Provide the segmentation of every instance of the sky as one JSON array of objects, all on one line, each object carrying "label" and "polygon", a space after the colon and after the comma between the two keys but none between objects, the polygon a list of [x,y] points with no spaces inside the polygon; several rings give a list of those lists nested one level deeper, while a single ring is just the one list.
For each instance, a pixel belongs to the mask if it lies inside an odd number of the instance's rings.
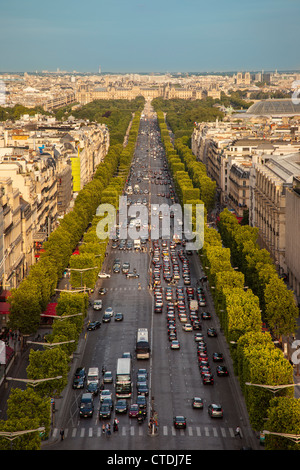
[{"label": "sky", "polygon": [[252,0],[247,2],[240,0],[105,0],[8,0],[2,0],[0,10],[0,72],[35,72],[61,70],[83,72],[98,72],[100,66],[102,73],[208,72],[288,70],[300,70],[300,56],[299,52],[300,38],[300,0]]}]

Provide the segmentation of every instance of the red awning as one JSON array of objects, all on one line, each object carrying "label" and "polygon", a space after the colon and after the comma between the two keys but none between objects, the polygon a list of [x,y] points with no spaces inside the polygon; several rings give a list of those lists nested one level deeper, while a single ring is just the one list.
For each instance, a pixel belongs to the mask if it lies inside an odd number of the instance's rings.
[{"label": "red awning", "polygon": [[9,315],[10,311],[10,304],[6,302],[0,302],[0,315]]},{"label": "red awning", "polygon": [[44,311],[41,315],[42,317],[46,317],[50,315],[56,315],[56,309],[57,303],[49,303],[47,307],[46,311]]}]

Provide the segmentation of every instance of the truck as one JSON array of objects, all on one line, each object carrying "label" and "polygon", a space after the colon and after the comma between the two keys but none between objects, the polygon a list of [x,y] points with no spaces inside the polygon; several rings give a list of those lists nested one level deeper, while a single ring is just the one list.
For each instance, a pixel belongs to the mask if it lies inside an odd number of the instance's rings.
[{"label": "truck", "polygon": [[191,312],[197,312],[198,310],[198,304],[197,300],[190,300],[190,302],[189,307]]},{"label": "truck", "polygon": [[134,250],[140,250],[141,248],[141,243],[140,239],[136,239],[135,241],[134,239]]},{"label": "truck", "polygon": [[117,367],[116,380],[115,384],[116,396],[119,398],[130,398],[132,393],[132,387],[131,364],[131,357],[127,358],[118,358],[117,363]]},{"label": "truck", "polygon": [[98,367],[91,367],[90,369],[89,367],[87,378],[87,385],[92,382],[99,382],[99,371]]}]

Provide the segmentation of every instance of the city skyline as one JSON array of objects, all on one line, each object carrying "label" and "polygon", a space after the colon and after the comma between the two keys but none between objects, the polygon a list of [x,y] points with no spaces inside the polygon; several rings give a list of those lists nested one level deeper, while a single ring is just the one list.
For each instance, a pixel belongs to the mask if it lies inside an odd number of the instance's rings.
[{"label": "city skyline", "polygon": [[295,47],[299,42],[300,34],[297,24],[300,11],[300,5],[293,0],[258,0],[242,5],[235,0],[219,1],[209,4],[200,0],[189,0],[185,2],[165,0],[161,2],[154,0],[150,3],[143,0],[113,0],[109,2],[88,0],[84,7],[77,1],[51,2],[51,8],[34,0],[25,3],[15,0],[2,6],[0,25],[0,38],[2,46],[0,72],[40,71],[45,70],[62,70],[97,73],[100,65],[102,73],[189,72],[223,72],[237,70],[299,70],[300,66]]}]

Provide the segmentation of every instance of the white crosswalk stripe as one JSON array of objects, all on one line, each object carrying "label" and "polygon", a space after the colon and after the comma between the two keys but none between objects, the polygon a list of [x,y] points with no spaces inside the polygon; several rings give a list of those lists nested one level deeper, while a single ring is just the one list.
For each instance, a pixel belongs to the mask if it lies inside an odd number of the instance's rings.
[{"label": "white crosswalk stripe", "polygon": [[[235,438],[235,434],[234,429],[230,427],[226,428],[222,427],[218,428],[217,427],[199,426],[189,426],[185,429],[176,430],[173,426],[162,425],[157,432],[163,436],[175,436],[179,434],[182,436],[187,435],[191,437],[201,437],[201,436],[218,438],[220,435],[224,438]],[[78,437],[82,438],[86,436],[91,437],[99,437],[103,436],[106,437],[102,430],[102,426],[98,426],[96,427],[88,427],[90,428],[80,427],[69,428],[64,429],[64,438],[74,438]],[[148,430],[147,426],[133,426],[135,425],[123,426],[119,426],[118,434],[125,436],[143,436],[148,434]],[[54,428],[52,434],[52,438],[58,438],[60,431],[58,428]]]}]

